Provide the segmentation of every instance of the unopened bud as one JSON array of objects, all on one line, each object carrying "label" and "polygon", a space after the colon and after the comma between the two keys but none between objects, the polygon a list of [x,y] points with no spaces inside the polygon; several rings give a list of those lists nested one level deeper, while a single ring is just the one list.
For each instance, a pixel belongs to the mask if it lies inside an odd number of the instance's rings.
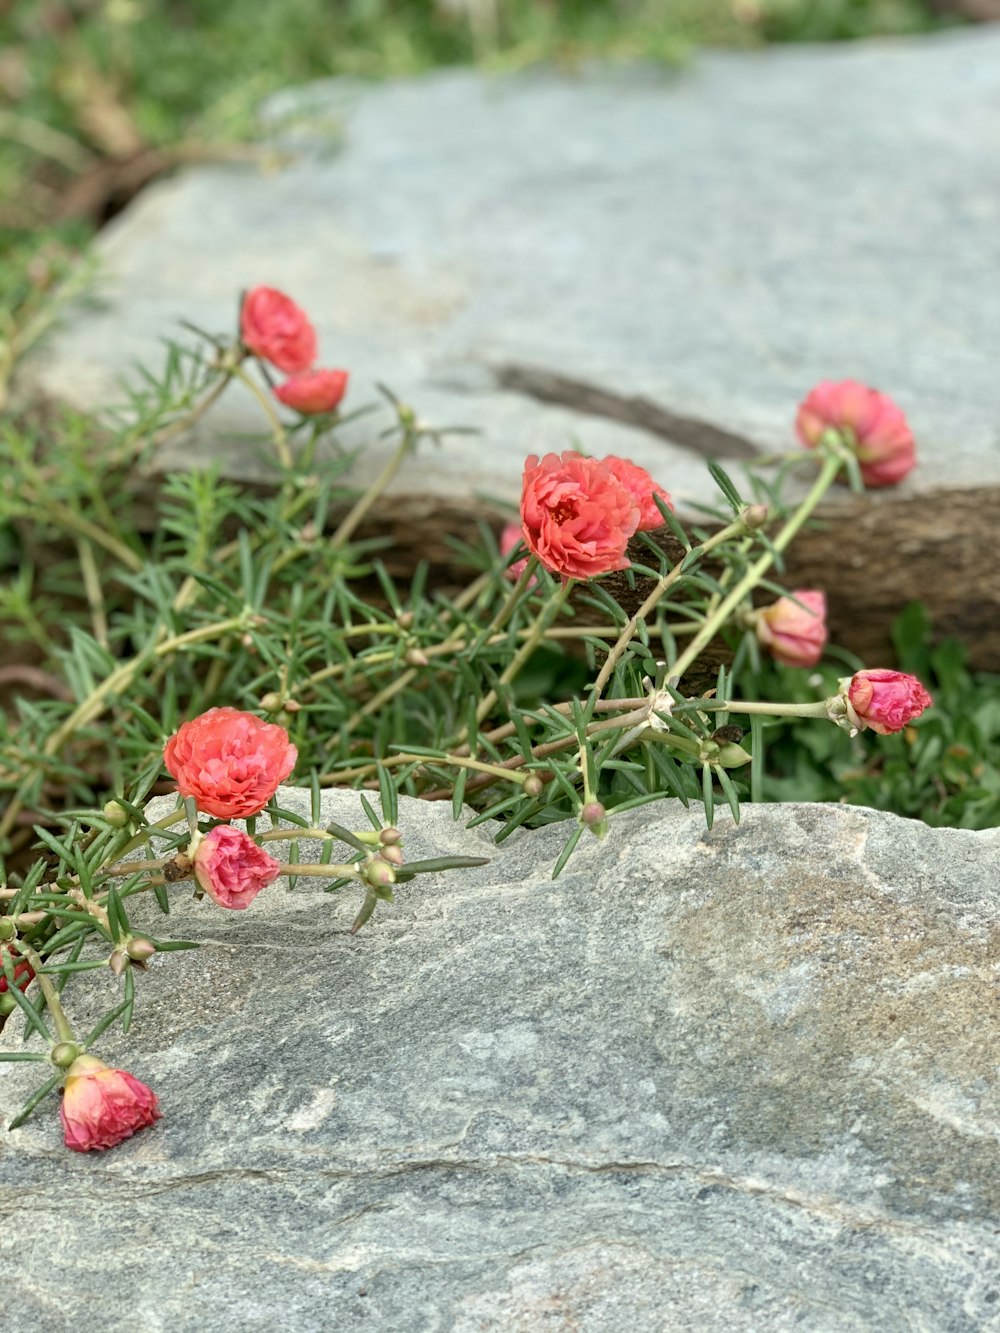
[{"label": "unopened bud", "polygon": [[120,977],[129,966],[129,959],[126,953],[121,949],[115,949],[110,956],[108,960],[108,965],[110,969],[116,977]]},{"label": "unopened bud", "polygon": [[400,830],[393,826],[387,826],[382,829],[380,833],[380,840],[384,847],[401,842],[403,836]]},{"label": "unopened bud", "polygon": [[78,1044],[71,1041],[63,1041],[56,1044],[51,1050],[49,1059],[60,1069],[68,1069],[82,1052]]},{"label": "unopened bud", "polygon": [[13,920],[7,916],[0,918],[0,941],[8,941],[14,939],[17,933],[17,929]]},{"label": "unopened bud", "polygon": [[305,544],[311,544],[317,539],[318,531],[315,523],[311,520],[304,524],[299,533],[299,541]]},{"label": "unopened bud", "polygon": [[767,522],[769,513],[767,505],[755,504],[747,507],[741,512],[740,516],[745,526],[752,531],[759,530]]},{"label": "unopened bud", "polygon": [[6,991],[0,992],[0,1018],[4,1018],[10,1015],[18,1006],[12,994]]},{"label": "unopened bud", "polygon": [[603,840],[608,830],[607,813],[603,804],[597,801],[589,801],[583,807],[580,814],[580,822],[592,832],[599,840]]},{"label": "unopened bud", "polygon": [[302,707],[301,703],[294,699],[288,699],[285,703],[285,711],[290,714],[296,714]]},{"label": "unopened bud", "polygon": [[246,631],[241,637],[240,641],[243,648],[255,656],[257,652],[256,644],[253,635]]},{"label": "unopened bud", "polygon": [[262,710],[269,713],[274,713],[281,709],[284,701],[281,695],[275,691],[271,691],[262,696],[259,702]]},{"label": "unopened bud", "polygon": [[408,665],[412,667],[423,667],[429,665],[429,659],[425,652],[418,648],[409,648],[405,655],[405,660]]},{"label": "unopened bud", "polygon": [[397,625],[404,630],[409,630],[413,626],[415,617],[413,611],[406,611],[398,614],[396,618]]},{"label": "unopened bud", "polygon": [[130,959],[141,964],[144,963],[156,953],[156,946],[146,937],[138,936],[130,939],[126,947],[126,951]]},{"label": "unopened bud", "polygon": [[536,798],[542,795],[545,785],[537,774],[531,774],[525,779],[522,789],[525,795],[531,798]]},{"label": "unopened bud", "polygon": [[397,844],[393,844],[388,846],[383,847],[381,853],[381,859],[389,863],[394,866],[399,867],[404,864],[404,859],[401,847]]},{"label": "unopened bud", "polygon": [[112,799],[105,804],[102,811],[104,818],[114,827],[119,828],[123,827],[128,823],[129,815],[123,806],[116,800]]},{"label": "unopened bud", "polygon": [[363,878],[374,888],[387,888],[395,882],[395,873],[393,867],[385,859],[377,858],[367,863],[363,872]]}]

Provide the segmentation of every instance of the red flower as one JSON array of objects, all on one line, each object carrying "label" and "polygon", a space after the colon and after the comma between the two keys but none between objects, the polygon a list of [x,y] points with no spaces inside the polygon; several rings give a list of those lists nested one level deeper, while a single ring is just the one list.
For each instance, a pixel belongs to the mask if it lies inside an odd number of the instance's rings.
[{"label": "red flower", "polygon": [[841,382],[823,381],[813,389],[799,407],[796,422],[796,431],[803,445],[808,448],[817,447],[825,431],[836,430],[857,455],[863,480],[867,486],[878,487],[898,483],[916,463],[914,439],[902,410],[885,394],[848,379]]},{"label": "red flower", "polygon": [[900,731],[933,703],[932,698],[920,682],[911,675],[888,669],[860,670],[849,681],[846,688],[849,721],[860,729],[869,728],[882,735]]},{"label": "red flower", "polygon": [[297,751],[284,728],[230,707],[212,708],[184,725],[167,741],[164,752],[165,766],[175,779],[181,796],[194,798],[199,809],[220,818],[244,818],[258,813],[293,769],[297,759]]},{"label": "red flower", "polygon": [[779,663],[789,666],[813,666],[819,661],[828,636],[825,619],[826,611],[826,599],[822,590],[793,590],[792,597],[782,597],[757,613],[755,623],[757,637]]},{"label": "red flower", "polygon": [[646,531],[662,527],[664,523],[662,515],[653,498],[656,494],[673,513],[674,507],[670,495],[654,481],[647,471],[629,460],[613,456],[608,456],[600,461],[629,493],[641,511],[637,531]]},{"label": "red flower", "polygon": [[[522,541],[522,528],[516,523],[512,522],[505,525],[500,537],[499,548],[501,557],[507,557]],[[528,556],[508,564],[504,571],[505,576],[515,583],[521,576],[528,563]],[[528,584],[529,589],[537,585],[538,581],[533,575]]]},{"label": "red flower", "polygon": [[115,1146],[138,1131],[154,1123],[161,1116],[156,1096],[150,1088],[125,1071],[110,1068],[94,1057],[82,1054],[73,1062],[67,1074],[61,1112],[66,1147],[76,1151],[102,1150]]},{"label": "red flower", "polygon": [[281,865],[244,832],[227,825],[218,825],[202,838],[197,847],[193,863],[197,882],[220,906],[235,910],[246,909],[260,890],[274,881],[281,872]]},{"label": "red flower", "polygon": [[530,456],[525,462],[521,507],[522,531],[526,544],[548,570],[561,576],[584,579],[627,567],[626,545],[640,522],[640,508],[626,488],[602,463],[569,450],[560,455]]},{"label": "red flower", "polygon": [[304,415],[313,415],[333,412],[345,395],[349,376],[346,370],[310,370],[289,379],[274,388],[275,396],[284,404]]},{"label": "red flower", "polygon": [[317,356],[317,341],[315,331],[304,311],[285,294],[272,288],[260,286],[250,291],[244,299],[241,312],[241,334],[244,343],[253,353],[290,375],[309,369]]},{"label": "red flower", "polygon": [[[35,972],[28,961],[19,957],[15,957],[12,952],[9,959],[13,965],[14,986],[23,993],[34,978]],[[6,946],[0,943],[0,994],[7,992],[9,988],[8,979],[3,967],[3,953]]]}]

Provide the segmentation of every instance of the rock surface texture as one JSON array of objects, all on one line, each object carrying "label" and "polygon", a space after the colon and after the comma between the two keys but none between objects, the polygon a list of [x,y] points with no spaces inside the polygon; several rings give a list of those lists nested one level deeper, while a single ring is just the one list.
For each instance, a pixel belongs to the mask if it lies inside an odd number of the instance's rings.
[{"label": "rock surface texture", "polygon": [[[0,1138],[0,1261],[11,1281],[3,1318],[9,1333],[77,1326],[124,1329],[485,1330],[681,1331],[971,1333],[997,1327],[1000,1109],[997,938],[999,832],[938,831],[871,810],[810,806],[748,808],[740,827],[667,807],[622,815],[604,844],[587,839],[556,883],[547,877],[566,827],[519,835],[495,849],[488,828],[466,831],[442,808],[403,802],[399,820],[409,857],[444,851],[492,855],[489,866],[407,885],[357,938],[347,933],[357,902],[324,896],[317,880],[266,890],[246,913],[226,913],[176,892],[170,931],[205,942],[200,951],[157,958],[141,981],[138,1020],[127,1051],[109,1036],[100,1050],[158,1088],[164,1120],[108,1154],[71,1155],[61,1145],[54,1099],[22,1129]],[[36,1081],[28,1066],[0,1066],[0,1112],[9,1119]],[[325,816],[360,828],[355,796],[328,795]],[[76,991],[112,992],[111,975],[90,973]],[[304,793],[282,792],[282,804],[308,810]]]},{"label": "rock surface texture", "polygon": [[[70,320],[25,375],[25,395],[103,406],[135,360],[157,363],[180,318],[218,332],[234,329],[237,292],[260,282],[282,287],[309,307],[319,327],[323,362],[352,370],[348,408],[370,401],[381,379],[437,426],[472,425],[486,433],[428,449],[397,478],[395,512],[379,515],[379,531],[395,525],[412,550],[447,559],[441,531],[471,528],[472,495],[516,501],[524,455],[573,446],[634,457],[684,503],[717,498],[703,465],[709,455],[734,468],[752,452],[790,447],[795,406],[816,380],[854,377],[892,393],[908,413],[918,437],[921,467],[890,493],[830,505],[830,529],[804,537],[791,583],[847,564],[852,577],[829,591],[834,624],[864,656],[887,645],[886,616],[911,597],[929,601],[940,631],[962,634],[983,666],[1000,667],[1000,575],[990,547],[1000,492],[1000,395],[997,383],[1000,175],[997,171],[1000,32],[983,29],[915,40],[705,56],[680,73],[643,67],[569,77],[538,73],[492,79],[465,71],[374,87],[335,81],[271,101],[266,118],[270,167],[200,166],[150,189],[102,235],[99,301]],[[200,440],[174,439],[158,460],[164,468],[219,454],[232,472],[259,472],[244,436],[262,428],[254,401],[237,387],[203,426]],[[364,480],[381,467],[386,446],[372,442],[357,473]],[[375,437],[366,419],[353,438]]]}]

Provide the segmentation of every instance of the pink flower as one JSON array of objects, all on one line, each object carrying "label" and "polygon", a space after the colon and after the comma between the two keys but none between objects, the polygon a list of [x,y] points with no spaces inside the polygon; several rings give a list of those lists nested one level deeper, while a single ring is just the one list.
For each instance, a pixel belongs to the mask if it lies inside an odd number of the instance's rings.
[{"label": "pink flower", "polygon": [[349,376],[346,370],[309,370],[288,379],[274,389],[275,396],[284,404],[304,415],[313,415],[333,412],[345,395]]},{"label": "pink flower", "polygon": [[817,447],[825,431],[836,430],[857,455],[864,484],[874,487],[896,484],[912,469],[916,462],[914,439],[902,410],[885,394],[854,381],[824,382],[812,389],[798,409],[796,431],[803,445],[808,448]]},{"label": "pink flower", "polygon": [[899,732],[933,703],[932,698],[920,682],[914,676],[888,669],[860,670],[846,684],[848,717],[851,723],[861,729],[869,728],[880,734]]},{"label": "pink flower", "polygon": [[566,578],[588,578],[629,566],[625,547],[640,522],[640,509],[630,493],[603,464],[571,450],[560,455],[530,456],[525,463],[521,505],[522,531],[526,544],[547,569]]},{"label": "pink flower", "polygon": [[161,1116],[156,1096],[150,1088],[125,1071],[110,1068],[94,1057],[81,1054],[71,1065],[67,1074],[61,1109],[65,1145],[75,1151],[103,1150],[115,1146],[138,1131],[154,1123]]},{"label": "pink flower", "polygon": [[[29,962],[22,958],[14,956],[13,952],[8,950],[13,968],[14,986],[23,993],[34,978],[35,973]],[[7,992],[9,988],[7,976],[3,969],[3,953],[7,946],[0,943],[0,994]]]},{"label": "pink flower", "polygon": [[674,507],[670,495],[654,481],[647,471],[629,460],[613,456],[608,456],[600,461],[629,493],[641,511],[637,531],[646,531],[662,527],[664,523],[662,515],[653,498],[656,494],[673,513]]},{"label": "pink flower", "polygon": [[167,741],[164,752],[165,766],[175,779],[181,796],[194,798],[199,809],[220,818],[244,818],[258,813],[293,769],[297,759],[297,751],[283,727],[263,721],[252,714],[227,707],[212,708],[184,725]]},{"label": "pink flower", "polygon": [[281,872],[281,865],[244,832],[227,825],[217,825],[199,841],[193,860],[195,876],[199,886],[222,907],[237,910],[246,909],[260,890],[273,882]]},{"label": "pink flower", "polygon": [[[512,522],[505,525],[500,537],[499,546],[501,557],[507,557],[522,542],[523,534],[519,524]],[[514,582],[520,578],[528,563],[527,556],[507,566],[504,572],[507,578]],[[538,580],[533,575],[527,585],[529,589],[538,585]]]},{"label": "pink flower", "polygon": [[823,591],[797,589],[788,597],[782,597],[756,614],[755,626],[758,639],[767,648],[778,662],[788,666],[814,666],[820,659],[828,636],[825,619],[826,601]]},{"label": "pink flower", "polygon": [[250,291],[244,299],[241,312],[241,334],[243,342],[255,354],[290,375],[307,370],[317,357],[317,341],[315,331],[304,311],[285,294],[272,288],[261,286]]}]

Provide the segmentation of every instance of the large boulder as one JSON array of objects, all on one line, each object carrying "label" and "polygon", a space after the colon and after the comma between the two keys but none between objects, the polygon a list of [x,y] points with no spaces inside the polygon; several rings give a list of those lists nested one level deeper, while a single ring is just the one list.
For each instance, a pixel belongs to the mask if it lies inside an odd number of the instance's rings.
[{"label": "large boulder", "polygon": [[[61,1145],[54,1097],[21,1129],[0,1139],[0,1257],[7,1276],[3,1325],[14,1333],[73,1326],[125,1329],[482,1330],[769,1330],[974,1333],[993,1326],[998,1312],[997,1222],[1000,1211],[997,948],[999,832],[940,831],[871,810],[816,806],[748,807],[738,828],[726,814],[708,832],[700,815],[665,804],[614,818],[607,842],[585,839],[557,882],[549,874],[567,826],[520,834],[495,848],[489,827],[465,830],[442,807],[403,801],[399,818],[408,857],[455,851],[492,856],[489,866],[406,885],[356,938],[348,933],[357,895],[325,896],[318,879],[266,890],[246,913],[227,913],[176,890],[167,924],[150,908],[145,924],[204,942],[200,951],[157,957],[143,977],[132,1039],[107,1034],[98,1051],[156,1086],[165,1118],[108,1154],[71,1155]],[[85,1023],[113,1001],[111,974],[88,974],[72,987],[74,1017]],[[8,1120],[35,1084],[37,1066],[0,1065],[0,1113]],[[360,828],[354,794],[326,794],[323,815]],[[284,790],[282,804],[307,813],[308,794]]]},{"label": "large boulder", "polygon": [[[197,166],[149,190],[101,235],[94,303],[72,316],[24,374],[23,395],[103,406],[135,360],[158,363],[181,318],[218,332],[235,329],[237,292],[260,282],[283,287],[309,307],[320,329],[323,362],[351,368],[350,406],[371,400],[381,379],[436,425],[474,425],[484,436],[457,436],[405,466],[377,522],[404,537],[403,567],[419,552],[448,559],[443,532],[468,531],[489,498],[516,501],[524,455],[572,446],[634,457],[686,506],[712,498],[704,457],[735,467],[753,453],[791,446],[795,404],[818,379],[856,377],[892,393],[909,414],[919,440],[920,468],[890,493],[827,505],[828,529],[803,536],[791,581],[825,576],[835,625],[855,649],[877,661],[893,609],[913,597],[928,600],[941,631],[962,634],[983,666],[1000,667],[1000,572],[989,551],[1000,494],[996,275],[1000,270],[1000,178],[996,170],[1000,32],[979,30],[921,39],[703,56],[681,72],[646,67],[494,77],[461,71],[376,86],[336,80],[274,99],[267,109],[261,164]],[[262,428],[254,400],[237,387],[192,437],[172,439],[155,462],[165,468],[220,456],[230,472],[259,478],[262,470],[245,436]],[[367,442],[358,477],[368,479],[384,464],[386,446],[368,419],[351,436]],[[852,572],[842,583],[828,575],[845,564]]]}]

